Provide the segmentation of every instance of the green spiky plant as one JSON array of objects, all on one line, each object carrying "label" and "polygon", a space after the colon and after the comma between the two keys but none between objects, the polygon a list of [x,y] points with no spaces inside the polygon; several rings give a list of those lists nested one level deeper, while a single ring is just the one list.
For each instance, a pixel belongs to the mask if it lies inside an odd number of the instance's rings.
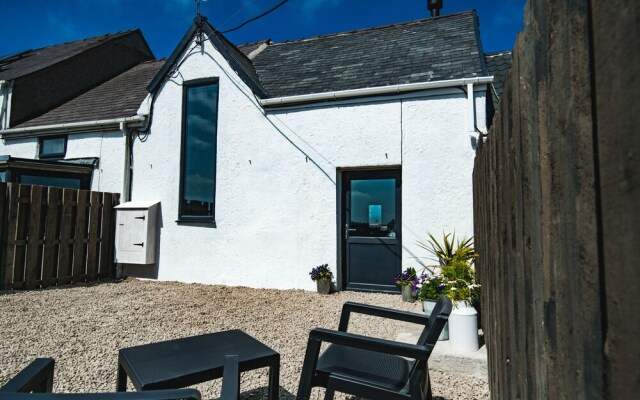
[{"label": "green spiky plant", "polygon": [[431,233],[428,234],[429,239],[426,243],[422,242],[417,242],[417,245],[428,251],[432,255],[434,256],[441,266],[451,264],[454,260],[458,260],[471,263],[474,261],[477,256],[473,248],[473,237],[468,238],[464,238],[456,243],[455,238],[455,232],[446,234],[443,230],[443,236],[441,244]]}]

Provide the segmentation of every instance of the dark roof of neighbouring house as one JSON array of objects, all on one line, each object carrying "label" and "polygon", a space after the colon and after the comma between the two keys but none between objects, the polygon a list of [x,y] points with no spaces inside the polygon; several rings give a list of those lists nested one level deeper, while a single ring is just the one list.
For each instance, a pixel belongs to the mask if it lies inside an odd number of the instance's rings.
[{"label": "dark roof of neighbouring house", "polygon": [[[501,52],[488,53],[484,55],[487,69],[490,75],[494,76],[493,86],[498,96],[501,96],[507,71],[511,68],[512,60],[512,51],[503,51]],[[498,99],[494,97],[494,104],[497,105]]]},{"label": "dark roof of neighbouring house", "polygon": [[89,49],[114,39],[129,35],[138,34],[142,36],[139,29],[97,36],[81,40],[59,44],[33,50],[28,50],[0,58],[0,80],[12,80],[32,73],[43,69],[79,54]]},{"label": "dark roof of neighbouring house", "polygon": [[134,116],[147,94],[146,87],[165,62],[165,59],[143,62],[123,73],[90,90],[66,103],[36,118],[32,119],[17,126],[15,128],[97,120]]},{"label": "dark roof of neighbouring house", "polygon": [[263,86],[270,95],[275,97],[411,83],[452,79],[487,75],[479,35],[477,14],[473,11],[343,33],[293,41],[271,44],[251,60]]}]

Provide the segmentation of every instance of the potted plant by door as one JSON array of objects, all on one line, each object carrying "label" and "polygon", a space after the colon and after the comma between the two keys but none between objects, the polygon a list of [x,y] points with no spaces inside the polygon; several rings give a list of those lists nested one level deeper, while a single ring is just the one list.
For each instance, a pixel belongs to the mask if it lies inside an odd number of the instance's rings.
[{"label": "potted plant by door", "polygon": [[439,263],[446,294],[453,302],[454,307],[448,321],[449,334],[452,348],[467,351],[478,351],[478,345],[477,312],[470,303],[479,297],[479,287],[476,283],[473,265],[474,261],[477,256],[473,247],[473,238],[464,238],[456,241],[455,232],[447,234],[443,231],[441,243],[431,233],[426,243],[418,242],[417,244],[429,252]]},{"label": "potted plant by door", "polygon": [[328,268],[328,264],[323,264],[312,269],[310,273],[311,278],[317,285],[317,292],[320,294],[327,295],[330,293],[331,285],[331,281],[333,277],[332,271]]},{"label": "potted plant by door", "polygon": [[[423,309],[426,315],[430,316],[437,301],[442,296],[446,296],[447,292],[446,290],[447,286],[442,276],[439,272],[434,271],[434,273],[425,274],[423,273],[415,287],[418,294],[418,300],[423,302]],[[439,337],[439,340],[448,340],[449,336],[448,331],[448,324],[446,324]]]},{"label": "potted plant by door", "polygon": [[477,312],[471,302],[479,296],[479,286],[475,281],[475,271],[472,267],[471,263],[460,259],[455,259],[448,264],[442,267],[443,276],[447,281],[447,296],[452,300],[454,307],[449,318],[450,338],[452,347],[464,351],[477,351],[479,347],[478,340],[478,335]]},{"label": "potted plant by door", "polygon": [[400,286],[402,295],[402,300],[405,302],[414,302],[415,298],[413,289],[417,280],[417,273],[415,269],[411,267],[409,267],[395,277],[395,281],[396,285]]}]

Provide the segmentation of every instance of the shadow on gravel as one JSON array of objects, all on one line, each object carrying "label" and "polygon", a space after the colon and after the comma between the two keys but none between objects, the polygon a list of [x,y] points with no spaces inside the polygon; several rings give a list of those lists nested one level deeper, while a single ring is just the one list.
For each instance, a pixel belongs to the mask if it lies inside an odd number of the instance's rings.
[{"label": "shadow on gravel", "polygon": [[71,289],[83,287],[92,287],[107,283],[120,283],[124,281],[123,279],[115,278],[107,278],[88,282],[83,282],[73,283],[56,286],[49,286],[45,288],[29,289],[30,290],[18,289],[0,290],[0,296],[3,296],[21,293],[43,291],[56,290]]},{"label": "shadow on gravel", "polygon": [[[268,399],[268,387],[261,387],[249,391],[243,392],[239,395],[241,400],[257,400]],[[279,389],[279,400],[295,400],[296,396],[281,387]]]}]

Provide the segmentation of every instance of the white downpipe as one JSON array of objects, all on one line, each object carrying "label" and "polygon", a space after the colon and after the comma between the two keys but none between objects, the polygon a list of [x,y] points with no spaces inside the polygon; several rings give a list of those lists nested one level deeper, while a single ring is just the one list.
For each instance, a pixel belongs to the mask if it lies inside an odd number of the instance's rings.
[{"label": "white downpipe", "polygon": [[475,83],[467,83],[467,99],[469,116],[468,121],[469,126],[468,128],[469,132],[475,133],[476,120],[475,111],[475,97],[473,88]]},{"label": "white downpipe", "polygon": [[[8,86],[8,82],[5,80],[0,80],[0,94],[2,97],[2,104],[0,104],[0,129],[2,129],[6,126],[8,126],[8,120],[7,107],[9,94],[9,90],[7,90],[6,96],[3,89]],[[5,115],[7,121],[5,124]]]},{"label": "white downpipe", "polygon": [[385,86],[320,93],[264,99],[260,99],[259,102],[263,107],[270,107],[332,100],[379,95],[390,95],[425,90],[453,87],[458,87],[466,85],[472,88],[474,84],[488,84],[493,82],[494,76],[485,77],[467,78],[417,83]]},{"label": "white downpipe", "polygon": [[125,117],[109,119],[56,124],[17,128],[12,128],[0,131],[0,137],[7,139],[6,135],[20,137],[26,134],[48,131],[62,131],[82,129],[89,129],[106,126],[113,126],[118,127],[121,123],[142,122],[147,118],[143,115],[137,115],[130,117]]}]

